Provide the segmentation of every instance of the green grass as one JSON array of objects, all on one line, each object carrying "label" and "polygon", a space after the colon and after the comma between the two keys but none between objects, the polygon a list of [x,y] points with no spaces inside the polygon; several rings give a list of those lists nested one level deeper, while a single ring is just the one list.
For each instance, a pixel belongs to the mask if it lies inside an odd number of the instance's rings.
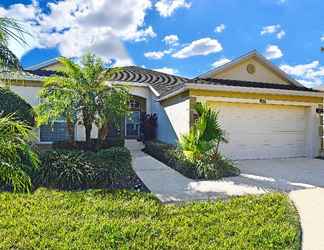
[{"label": "green grass", "polygon": [[44,189],[38,189],[34,194],[25,194],[0,193],[0,249],[300,249],[300,229],[296,211],[284,194],[269,194],[261,196],[248,196],[231,199],[227,201],[205,202],[200,202],[181,205],[162,205],[149,194],[120,191],[112,192],[97,190],[81,192],[61,192]]}]

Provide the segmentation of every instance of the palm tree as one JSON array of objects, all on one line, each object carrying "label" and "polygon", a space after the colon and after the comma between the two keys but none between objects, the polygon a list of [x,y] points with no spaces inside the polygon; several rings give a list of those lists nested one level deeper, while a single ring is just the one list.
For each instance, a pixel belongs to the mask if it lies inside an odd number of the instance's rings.
[{"label": "palm tree", "polygon": [[14,120],[13,115],[0,117],[0,179],[1,183],[11,186],[14,191],[29,191],[31,187],[31,181],[30,174],[34,169],[38,167],[39,163],[38,155],[33,150],[29,142],[35,138],[31,128],[22,122]]},{"label": "palm tree", "polygon": [[8,48],[8,43],[9,39],[12,39],[16,41],[22,45],[26,45],[25,38],[24,40],[24,35],[27,34],[21,26],[17,21],[11,18],[5,17],[0,17],[0,66],[1,68],[5,68],[7,70],[13,70],[11,69],[20,70],[21,68],[21,64],[20,66],[19,60]]},{"label": "palm tree", "polygon": [[76,121],[85,127],[86,142],[90,146],[91,135],[92,127],[94,123],[98,126],[101,139],[105,139],[107,135],[107,123],[113,121],[115,116],[120,116],[124,115],[128,107],[128,94],[127,90],[121,87],[113,86],[107,86],[107,83],[115,69],[106,69],[105,65],[101,59],[92,54],[87,54],[82,57],[80,65],[66,58],[60,58],[59,61],[63,66],[58,70],[58,74],[45,79],[44,87],[39,95],[43,101],[36,109],[38,116],[38,124],[44,124],[55,121],[58,117],[65,117],[68,125],[71,140],[74,133],[73,129]]},{"label": "palm tree", "polygon": [[226,143],[225,132],[221,129],[221,125],[218,118],[218,113],[212,110],[205,104],[197,103],[195,107],[197,113],[199,117],[193,126],[190,130],[189,134],[182,136],[180,140],[180,147],[183,152],[188,159],[193,160],[201,159],[204,154],[211,152],[216,156],[219,154],[219,147],[220,143]]}]

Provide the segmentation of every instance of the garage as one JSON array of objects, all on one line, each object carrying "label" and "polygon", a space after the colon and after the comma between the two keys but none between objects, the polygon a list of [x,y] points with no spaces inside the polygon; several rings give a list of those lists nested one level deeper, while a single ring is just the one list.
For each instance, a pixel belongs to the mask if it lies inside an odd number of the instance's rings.
[{"label": "garage", "polygon": [[236,103],[214,102],[211,105],[214,110],[219,111],[219,118],[222,126],[226,133],[226,137],[230,143],[221,145],[221,150],[223,154],[233,160],[244,159],[271,159],[278,158],[307,157],[306,147],[307,143],[307,120],[309,108],[302,106],[272,105]]}]

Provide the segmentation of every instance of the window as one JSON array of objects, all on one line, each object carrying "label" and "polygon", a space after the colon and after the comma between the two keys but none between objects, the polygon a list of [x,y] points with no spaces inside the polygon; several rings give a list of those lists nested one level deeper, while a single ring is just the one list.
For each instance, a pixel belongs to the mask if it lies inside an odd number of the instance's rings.
[{"label": "window", "polygon": [[65,141],[69,139],[69,135],[66,122],[64,121],[57,121],[50,125],[42,125],[40,128],[40,141],[43,142],[50,142]]},{"label": "window", "polygon": [[129,103],[129,109],[135,110],[139,110],[140,109],[140,105],[139,102],[138,102],[134,100],[130,100]]}]

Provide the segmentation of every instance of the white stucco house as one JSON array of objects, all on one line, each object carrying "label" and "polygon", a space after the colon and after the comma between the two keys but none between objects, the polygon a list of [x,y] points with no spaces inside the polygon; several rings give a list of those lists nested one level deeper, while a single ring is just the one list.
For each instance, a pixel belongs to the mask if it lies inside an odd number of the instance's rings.
[{"label": "white stucco house", "polygon": [[[220,113],[220,120],[230,143],[222,145],[221,151],[231,159],[265,159],[295,157],[316,157],[324,150],[323,123],[323,104],[324,92],[305,87],[270,62],[257,52],[253,51],[224,65],[192,79],[162,73],[134,66],[125,67],[111,78],[111,83],[125,84],[129,86],[133,98],[129,105],[131,114],[123,123],[122,129],[113,132],[111,136],[120,135],[129,138],[135,138],[139,136],[140,118],[141,112],[156,113],[158,117],[158,127],[157,136],[159,140],[168,143],[176,143],[181,135],[189,132],[195,116],[193,107],[196,102],[204,102]],[[59,62],[55,59],[29,68],[24,73],[12,79],[10,87],[32,105],[37,105],[39,102],[38,93],[42,86],[42,78],[54,74]],[[45,126],[39,129],[39,143],[49,143],[53,141],[63,139],[66,134],[64,121],[57,121],[52,128]],[[84,129],[79,125],[76,129],[76,138],[84,141]],[[93,128],[92,137],[97,137],[97,131]]]}]

